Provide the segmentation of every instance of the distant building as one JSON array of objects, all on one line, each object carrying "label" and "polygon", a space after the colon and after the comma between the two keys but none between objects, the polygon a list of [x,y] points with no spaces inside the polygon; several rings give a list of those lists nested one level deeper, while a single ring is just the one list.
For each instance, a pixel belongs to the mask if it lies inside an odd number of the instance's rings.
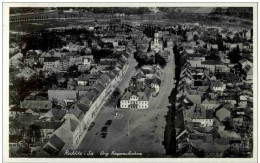
[{"label": "distant building", "polygon": [[154,39],[155,40],[151,41],[151,50],[153,50],[157,53],[161,52],[163,48],[163,43],[160,39],[159,41],[159,33],[155,33],[154,35]]}]

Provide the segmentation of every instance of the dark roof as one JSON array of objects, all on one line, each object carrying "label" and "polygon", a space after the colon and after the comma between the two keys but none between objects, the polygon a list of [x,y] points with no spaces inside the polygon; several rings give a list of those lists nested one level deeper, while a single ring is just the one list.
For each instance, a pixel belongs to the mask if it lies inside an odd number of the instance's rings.
[{"label": "dark roof", "polygon": [[80,103],[86,106],[86,107],[90,107],[91,103],[92,103],[88,98],[83,95],[79,101],[79,103]]},{"label": "dark roof", "polygon": [[207,61],[201,62],[201,64],[208,65],[223,65],[223,63],[219,61],[209,60],[205,60]]},{"label": "dark roof", "polygon": [[89,106],[83,105],[85,104],[77,103],[76,106],[77,107],[84,113],[85,113],[89,110]]},{"label": "dark roof", "polygon": [[34,124],[40,127],[40,129],[54,129],[55,130],[61,126],[63,124],[60,122],[35,122]]},{"label": "dark roof", "polygon": [[54,136],[53,134],[49,141],[49,143],[55,147],[58,151],[62,151],[61,150],[64,146],[65,144],[58,136],[54,134]]},{"label": "dark roof", "polygon": [[102,82],[107,83],[110,79],[108,75],[104,73],[98,78],[102,81]]},{"label": "dark roof", "polygon": [[9,133],[9,143],[13,143],[21,141],[23,137],[21,136],[23,135],[10,135]]},{"label": "dark roof", "polygon": [[24,108],[16,107],[12,107],[9,111],[23,112],[24,112],[28,109]]},{"label": "dark roof", "polygon": [[213,110],[206,110],[206,118],[209,119],[213,118]]},{"label": "dark roof", "polygon": [[66,112],[66,110],[58,109],[52,109],[47,113],[50,115],[52,115],[52,120],[60,120],[65,116]]},{"label": "dark roof", "polygon": [[95,83],[92,87],[98,90],[98,93],[103,91],[105,88],[99,83]]},{"label": "dark roof", "polygon": [[44,60],[44,62],[54,62],[60,59],[59,57],[45,57]]},{"label": "dark roof", "polygon": [[159,78],[155,77],[152,82],[157,84],[160,85],[161,84],[161,80]]},{"label": "dark roof", "polygon": [[55,149],[49,145],[47,145],[42,149],[50,155],[54,155],[52,156],[58,155],[59,151]]},{"label": "dark roof", "polygon": [[69,112],[70,113],[74,115],[76,116],[74,117],[76,117],[80,120],[82,120],[84,116],[84,114],[76,105],[78,104],[75,104],[71,106]]},{"label": "dark roof", "polygon": [[129,54],[125,52],[123,53],[124,57],[129,58]]}]

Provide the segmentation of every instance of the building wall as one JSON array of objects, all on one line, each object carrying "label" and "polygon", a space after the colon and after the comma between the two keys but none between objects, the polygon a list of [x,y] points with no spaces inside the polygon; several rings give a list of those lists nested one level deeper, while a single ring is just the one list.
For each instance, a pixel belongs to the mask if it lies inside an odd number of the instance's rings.
[{"label": "building wall", "polygon": [[192,122],[197,122],[202,123],[200,124],[204,127],[212,127],[213,125],[213,119],[192,119]]}]

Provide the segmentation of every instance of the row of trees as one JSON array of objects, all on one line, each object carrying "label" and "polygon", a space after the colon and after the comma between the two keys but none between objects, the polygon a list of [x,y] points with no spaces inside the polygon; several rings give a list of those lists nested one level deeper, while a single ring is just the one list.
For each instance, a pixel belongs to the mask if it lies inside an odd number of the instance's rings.
[{"label": "row of trees", "polygon": [[229,7],[226,9],[225,9],[221,7],[216,7],[216,8],[211,14],[225,15],[232,16],[236,16],[241,18],[245,18],[252,19],[253,17],[253,8],[251,7]]}]

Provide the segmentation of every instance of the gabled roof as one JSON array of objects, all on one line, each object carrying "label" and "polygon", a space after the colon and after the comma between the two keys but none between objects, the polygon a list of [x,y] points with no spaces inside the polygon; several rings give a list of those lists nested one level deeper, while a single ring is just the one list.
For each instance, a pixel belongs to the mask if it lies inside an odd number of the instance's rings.
[{"label": "gabled roof", "polygon": [[74,120],[69,118],[69,119],[66,120],[62,126],[69,130],[69,131],[74,132],[78,126],[80,124],[78,122]]},{"label": "gabled roof", "polygon": [[74,116],[75,114],[75,118],[76,117],[80,120],[82,120],[84,116],[84,114],[77,106],[77,104],[73,104],[70,108],[69,113],[73,114]]},{"label": "gabled roof", "polygon": [[21,104],[21,108],[32,109],[48,109],[49,105],[49,101],[47,100],[24,100]]},{"label": "gabled roof", "polygon": [[86,106],[90,106],[92,103],[92,101],[91,101],[86,97],[83,95],[80,100],[79,102],[84,105]]},{"label": "gabled roof", "polygon": [[226,116],[230,115],[230,111],[224,107],[223,107],[217,111],[216,114],[217,118],[220,118],[218,119],[223,120]]},{"label": "gabled roof", "polygon": [[35,122],[33,123],[41,128],[39,129],[54,129],[55,130],[61,126],[63,124],[60,122]]},{"label": "gabled roof", "polygon": [[200,104],[217,104],[217,102],[213,100],[210,100],[210,102],[207,98]]},{"label": "gabled roof", "polygon": [[84,113],[86,113],[89,109],[89,107],[83,104],[79,103],[77,103],[76,106],[77,107]]},{"label": "gabled roof", "polygon": [[66,112],[66,110],[58,109],[52,109],[48,111],[47,114],[51,116],[53,120],[60,120],[65,116]]},{"label": "gabled roof", "polygon": [[106,88],[104,87],[99,83],[98,82],[96,83],[92,86],[92,88],[97,90],[99,94],[101,92]]},{"label": "gabled roof", "polygon": [[49,140],[49,142],[57,151],[61,151],[65,144],[56,134],[53,134]]},{"label": "gabled roof", "polygon": [[108,75],[104,73],[98,78],[102,81],[102,82],[107,83],[110,79]]},{"label": "gabled roof", "polygon": [[200,105],[201,103],[201,95],[187,95],[186,97],[195,104],[196,104]]}]

